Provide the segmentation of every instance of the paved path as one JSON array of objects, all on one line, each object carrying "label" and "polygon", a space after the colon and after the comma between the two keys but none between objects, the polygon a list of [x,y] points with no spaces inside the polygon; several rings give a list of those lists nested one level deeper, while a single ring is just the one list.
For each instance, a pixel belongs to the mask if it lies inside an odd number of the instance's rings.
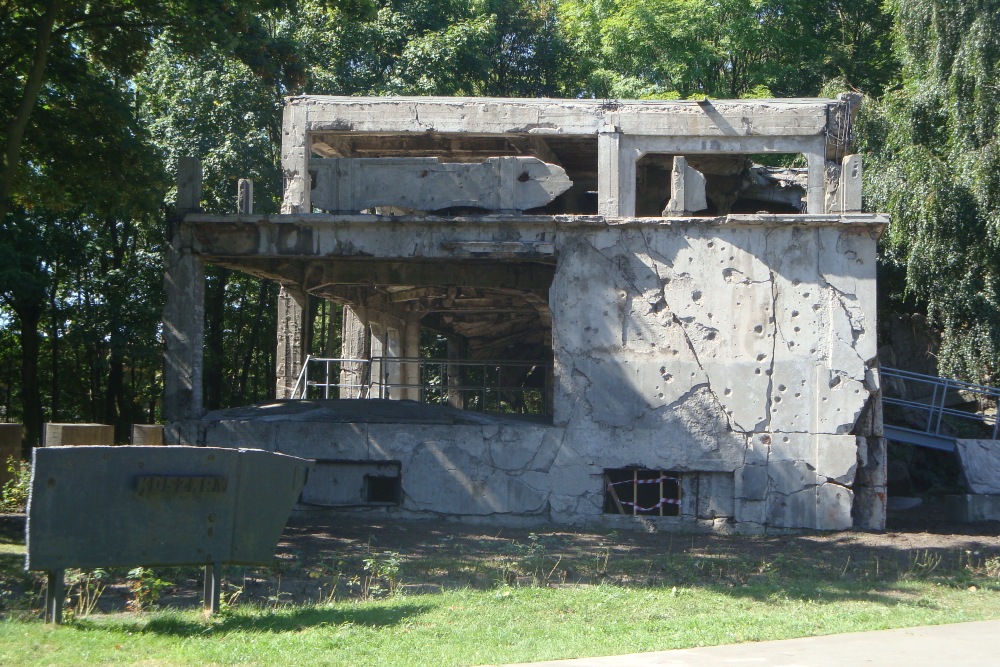
[{"label": "paved path", "polygon": [[793,667],[832,667],[866,665],[918,667],[993,667],[1000,665],[1000,621],[976,622],[824,636],[656,652],[611,657],[591,658],[531,663],[531,667],[745,667],[768,666]]}]

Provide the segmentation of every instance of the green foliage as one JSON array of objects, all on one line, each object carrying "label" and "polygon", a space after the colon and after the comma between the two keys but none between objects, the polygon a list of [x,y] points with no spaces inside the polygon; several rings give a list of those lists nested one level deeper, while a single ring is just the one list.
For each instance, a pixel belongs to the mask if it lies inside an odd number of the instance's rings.
[{"label": "green foliage", "polygon": [[173,583],[160,578],[151,568],[137,567],[129,571],[127,577],[130,596],[127,606],[130,611],[139,612],[154,608],[165,590],[173,586]]},{"label": "green foliage", "polygon": [[996,131],[1000,112],[1000,90],[996,85],[1000,64],[1000,2],[969,3],[944,0],[921,0],[914,2],[890,2],[896,21],[897,46],[903,63],[903,86],[864,107],[859,132],[867,158],[867,207],[889,213],[893,220],[883,244],[883,260],[905,276],[905,281],[895,292],[918,301],[942,330],[943,344],[939,358],[940,372],[990,385],[1000,382],[1000,235],[1000,142]]},{"label": "green foliage", "polygon": [[838,78],[867,91],[880,92],[895,71],[887,29],[889,22],[879,3],[868,0],[842,0],[826,4],[800,0],[565,0],[559,6],[559,18],[568,39],[581,54],[588,93],[598,97],[633,98],[689,98],[705,96],[729,98],[815,95],[826,80]]},{"label": "green foliage", "polygon": [[31,466],[29,462],[12,457],[5,462],[6,471],[12,476],[0,490],[0,511],[22,513],[26,511],[30,488]]}]

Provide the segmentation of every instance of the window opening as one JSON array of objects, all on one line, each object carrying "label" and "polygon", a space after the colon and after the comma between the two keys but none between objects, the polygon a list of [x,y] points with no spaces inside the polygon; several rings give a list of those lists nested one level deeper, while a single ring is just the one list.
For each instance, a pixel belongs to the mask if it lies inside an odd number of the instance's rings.
[{"label": "window opening", "polygon": [[389,504],[398,505],[400,502],[401,490],[401,477],[397,476],[369,475],[365,475],[365,498],[366,502],[376,504]]},{"label": "window opening", "polygon": [[636,468],[624,468],[604,470],[605,497],[604,512],[608,514],[638,515],[645,516],[679,516],[681,507],[681,473],[670,471]]}]

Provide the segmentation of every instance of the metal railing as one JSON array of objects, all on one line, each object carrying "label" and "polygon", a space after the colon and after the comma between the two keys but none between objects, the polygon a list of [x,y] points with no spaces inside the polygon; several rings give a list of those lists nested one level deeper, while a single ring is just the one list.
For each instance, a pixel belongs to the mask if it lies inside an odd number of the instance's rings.
[{"label": "metal railing", "polygon": [[374,357],[370,360],[324,358],[308,356],[290,398],[296,399],[317,398],[361,398],[406,399],[476,411],[546,415],[550,413],[551,399],[551,364],[539,361],[458,360],[388,357]]},{"label": "metal railing", "polygon": [[[885,421],[901,428],[940,437],[964,437],[953,432],[960,424],[968,424],[970,428],[980,430],[978,437],[996,439],[1000,425],[997,414],[997,405],[1000,398],[1000,389],[981,385],[900,370],[884,366],[880,368],[883,394],[883,405],[896,406],[909,410],[908,419],[886,416]],[[967,407],[974,404],[974,411],[955,406]]]},{"label": "metal railing", "polygon": [[[324,398],[368,398],[370,386],[369,377],[369,361],[365,359],[327,358],[313,357],[309,354],[304,363],[291,396],[292,399]],[[320,396],[310,396],[310,390],[320,391]]]}]

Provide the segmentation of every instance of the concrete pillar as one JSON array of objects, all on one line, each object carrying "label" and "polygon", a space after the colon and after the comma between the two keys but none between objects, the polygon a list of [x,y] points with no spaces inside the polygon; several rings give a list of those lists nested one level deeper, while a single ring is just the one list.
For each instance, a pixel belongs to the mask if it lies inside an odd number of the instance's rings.
[{"label": "concrete pillar", "polygon": [[[408,318],[405,323],[402,357],[406,358],[420,359],[420,316],[416,315]],[[409,385],[402,393],[402,398],[417,401],[422,399],[422,390],[420,386],[420,364],[416,362],[403,363],[403,384]]]},{"label": "concrete pillar", "polygon": [[825,191],[826,187],[825,170],[826,165],[825,154],[825,144],[821,144],[819,149],[804,153],[807,163],[806,214],[821,214],[825,212]]},{"label": "concrete pillar", "polygon": [[200,205],[201,179],[200,162],[194,158],[181,158],[178,163],[178,194],[176,216],[168,226],[168,242],[164,256],[165,268],[164,277],[165,299],[163,318],[165,351],[163,411],[165,420],[170,421],[199,418],[202,413],[202,367],[204,340],[204,262],[191,251],[191,241],[182,223],[184,214],[199,210]]},{"label": "concrete pillar", "polygon": [[109,446],[114,445],[114,427],[110,425],[96,424],[47,423],[44,425],[43,446],[49,447],[58,446]]},{"label": "concrete pillar", "polygon": [[[346,359],[370,359],[369,333],[366,308],[358,306],[344,305],[342,311],[341,346],[340,357]],[[370,369],[359,363],[341,363],[340,384],[349,386],[340,389],[340,398],[361,398],[366,395],[364,391],[350,387],[365,384]]]},{"label": "concrete pillar", "polygon": [[290,398],[304,363],[308,341],[307,322],[307,295],[300,290],[281,286],[278,297],[276,371],[276,398],[281,399]]},{"label": "concrete pillar", "polygon": [[307,107],[291,100],[284,106],[283,119],[282,153],[281,158],[284,181],[284,193],[281,213],[311,213],[310,193],[311,185],[308,164],[310,150],[306,128],[307,115],[306,111]]},{"label": "concrete pillar", "polygon": [[607,217],[631,217],[635,216],[636,172],[637,153],[628,140],[613,126],[605,126],[598,135],[598,214]]},{"label": "concrete pillar", "polygon": [[705,190],[707,181],[702,173],[687,165],[686,157],[674,156],[671,177],[671,197],[662,213],[663,217],[689,217],[695,212],[707,208],[707,202]]},{"label": "concrete pillar", "polygon": [[[449,364],[446,369],[448,390],[447,399],[449,406],[458,409],[464,409],[464,396],[460,388],[463,383],[463,366],[459,364]],[[447,339],[447,359],[461,361],[467,357],[467,343],[466,339],[452,336]]]},{"label": "concrete pillar", "polygon": [[238,179],[237,209],[237,213],[241,215],[249,215],[253,213],[254,196],[253,189],[253,181],[250,179]]},{"label": "concrete pillar", "polygon": [[135,446],[158,446],[164,444],[164,427],[160,425],[134,424],[132,428],[131,444]]},{"label": "concrete pillar", "polygon": [[862,157],[858,155],[849,155],[843,158],[838,189],[838,212],[845,213],[862,212]]},{"label": "concrete pillar", "polygon": [[16,423],[0,423],[0,489],[13,477],[8,471],[8,461],[13,458],[15,462],[22,460],[22,449],[23,425]]}]

